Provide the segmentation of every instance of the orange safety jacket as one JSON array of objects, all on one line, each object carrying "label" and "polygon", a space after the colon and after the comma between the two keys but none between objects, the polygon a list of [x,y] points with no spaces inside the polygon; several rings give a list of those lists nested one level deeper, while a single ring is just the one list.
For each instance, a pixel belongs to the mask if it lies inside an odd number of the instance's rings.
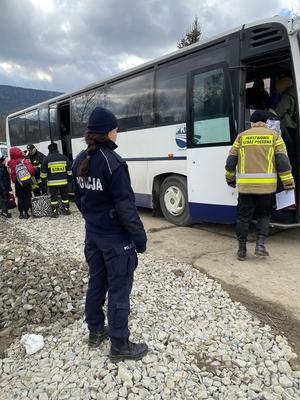
[{"label": "orange safety jacket", "polygon": [[[225,174],[227,183],[230,184],[237,181],[239,193],[260,194],[267,194],[274,193],[277,188],[277,175],[281,179],[284,189],[291,189],[295,187],[294,180],[291,172],[291,168],[287,153],[285,144],[280,134],[266,127],[266,124],[259,122],[251,125],[254,127],[239,134],[236,139],[231,149],[225,166],[226,174]],[[236,166],[238,171],[236,180]]]}]

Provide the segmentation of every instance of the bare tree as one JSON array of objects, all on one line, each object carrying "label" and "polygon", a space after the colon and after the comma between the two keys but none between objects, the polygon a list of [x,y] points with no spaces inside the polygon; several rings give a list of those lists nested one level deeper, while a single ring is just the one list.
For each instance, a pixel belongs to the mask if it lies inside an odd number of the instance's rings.
[{"label": "bare tree", "polygon": [[198,17],[195,17],[191,29],[186,33],[184,37],[181,38],[177,43],[177,47],[180,48],[186,47],[199,41],[201,37],[202,33],[202,31],[201,26],[199,22]]}]

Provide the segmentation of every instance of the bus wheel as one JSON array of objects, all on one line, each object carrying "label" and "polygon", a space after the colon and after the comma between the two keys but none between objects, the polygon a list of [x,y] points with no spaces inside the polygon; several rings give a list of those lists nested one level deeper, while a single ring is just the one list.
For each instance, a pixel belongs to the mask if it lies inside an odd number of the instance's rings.
[{"label": "bus wheel", "polygon": [[186,178],[181,176],[172,175],[165,179],[161,185],[159,198],[161,209],[165,218],[170,222],[176,225],[181,226],[186,226],[191,224],[191,220],[189,212],[187,190]]}]

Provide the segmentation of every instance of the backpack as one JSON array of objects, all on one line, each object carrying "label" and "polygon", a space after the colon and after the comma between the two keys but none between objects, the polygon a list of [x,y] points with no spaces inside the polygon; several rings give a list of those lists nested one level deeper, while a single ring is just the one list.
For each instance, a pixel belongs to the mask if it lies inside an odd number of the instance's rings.
[{"label": "backpack", "polygon": [[24,162],[24,160],[21,161],[21,162],[16,165],[16,176],[18,181],[21,186],[26,186],[31,183],[31,176]]}]

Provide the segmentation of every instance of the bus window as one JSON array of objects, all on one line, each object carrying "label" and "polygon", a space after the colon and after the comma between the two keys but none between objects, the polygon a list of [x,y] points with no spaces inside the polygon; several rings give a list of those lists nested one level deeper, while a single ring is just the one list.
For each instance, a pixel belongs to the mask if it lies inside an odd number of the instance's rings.
[{"label": "bus window", "polygon": [[57,108],[56,106],[52,107],[50,106],[49,110],[50,126],[50,132],[51,140],[54,141],[60,140],[60,136],[59,132],[57,128]]},{"label": "bus window", "polygon": [[48,141],[50,140],[49,123],[49,117],[48,108],[43,108],[39,110],[39,116],[40,136],[40,142]]},{"label": "bus window", "polygon": [[222,68],[216,69],[194,74],[192,81],[192,114],[193,118],[192,125],[193,133],[192,140],[194,144],[199,145],[219,144],[230,143],[231,139],[230,131],[229,102],[230,95],[226,89],[224,71]]},{"label": "bus window", "polygon": [[71,99],[72,133],[72,137],[78,138],[84,136],[86,129],[88,118],[92,111],[96,106],[104,106],[104,92],[103,88],[99,88],[75,97]]},{"label": "bus window", "polygon": [[13,118],[9,120],[9,125],[10,145],[12,146],[26,145],[25,124],[25,115],[21,115],[23,116]]},{"label": "bus window", "polygon": [[37,143],[40,141],[39,134],[39,127],[38,112],[36,109],[35,111],[28,113],[26,113],[26,142],[29,143]]},{"label": "bus window", "polygon": [[156,80],[156,108],[157,124],[177,124],[184,123],[186,119],[186,82],[188,63],[191,64],[190,60],[162,67],[157,71]]},{"label": "bus window", "polygon": [[137,128],[141,129],[145,127],[148,127],[154,124],[153,95],[154,72],[149,72],[112,85],[107,88],[107,107],[118,117],[119,131],[124,131]]}]

